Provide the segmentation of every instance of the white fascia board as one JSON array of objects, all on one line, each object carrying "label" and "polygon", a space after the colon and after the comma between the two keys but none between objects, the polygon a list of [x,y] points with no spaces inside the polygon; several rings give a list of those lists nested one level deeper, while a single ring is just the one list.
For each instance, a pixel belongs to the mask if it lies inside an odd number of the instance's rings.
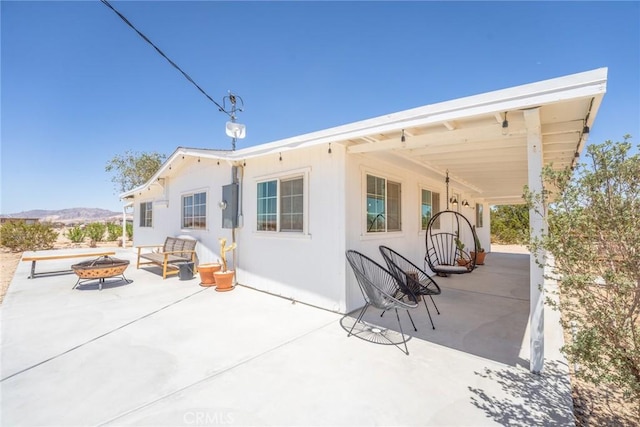
[{"label": "white fascia board", "polygon": [[383,133],[400,129],[440,123],[511,110],[519,110],[581,98],[601,95],[606,93],[607,67],[594,70],[509,88],[420,107],[348,124],[239,150],[232,154],[231,158],[248,158],[289,149],[301,148],[324,143],[339,142],[349,139],[354,139],[378,133]]}]

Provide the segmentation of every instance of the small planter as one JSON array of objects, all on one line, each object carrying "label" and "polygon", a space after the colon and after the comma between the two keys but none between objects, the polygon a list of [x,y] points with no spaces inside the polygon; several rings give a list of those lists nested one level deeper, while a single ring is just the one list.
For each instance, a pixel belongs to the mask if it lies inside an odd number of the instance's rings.
[{"label": "small planter", "polygon": [[214,273],[215,280],[216,286],[216,291],[223,292],[230,291],[234,289],[233,282],[235,272],[232,270],[230,271],[218,271]]},{"label": "small planter", "polygon": [[471,260],[469,260],[462,258],[458,258],[457,261],[458,265],[461,266],[468,266],[471,262]]},{"label": "small planter", "polygon": [[[476,265],[484,265],[485,261],[486,252],[482,251],[477,253],[476,261]],[[475,256],[475,252],[471,252],[471,256],[472,258]]]},{"label": "small planter", "polygon": [[202,264],[198,266],[198,272],[200,273],[201,281],[201,286],[210,287],[216,284],[214,273],[221,270],[221,265],[216,263],[210,264]]}]

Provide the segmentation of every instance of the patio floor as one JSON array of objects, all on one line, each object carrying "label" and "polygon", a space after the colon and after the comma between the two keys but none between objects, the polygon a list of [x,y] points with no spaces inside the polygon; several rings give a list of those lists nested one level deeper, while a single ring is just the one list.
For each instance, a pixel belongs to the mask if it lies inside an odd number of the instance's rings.
[{"label": "patio floor", "polygon": [[[199,280],[181,281],[175,276],[163,281],[156,268],[135,270],[133,251],[118,249],[117,257],[133,261],[125,273],[133,282],[127,285],[107,284],[101,292],[94,285],[72,290],[76,275],[63,275],[28,279],[30,264],[21,261],[2,307],[1,425],[381,425],[573,425],[571,393],[566,363],[557,351],[563,340],[556,313],[546,309],[546,363],[543,375],[528,373],[529,255],[490,253],[486,264],[470,274],[438,279],[444,293],[436,299],[441,315],[434,315],[435,331],[430,328],[424,305],[411,312],[419,331],[414,332],[405,313],[400,313],[403,329],[409,335],[409,357],[392,345],[380,345],[370,336],[346,337],[354,318],[312,307],[239,286],[233,292],[221,293],[199,286]],[[369,310],[365,320],[390,329],[389,336],[397,338],[395,314]],[[55,270],[68,267],[69,260],[44,262],[37,267]]]}]

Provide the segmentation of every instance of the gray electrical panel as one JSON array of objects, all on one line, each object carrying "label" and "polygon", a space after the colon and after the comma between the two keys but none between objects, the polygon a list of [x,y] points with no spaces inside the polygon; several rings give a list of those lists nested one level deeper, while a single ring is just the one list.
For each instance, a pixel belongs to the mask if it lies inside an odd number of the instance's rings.
[{"label": "gray electrical panel", "polygon": [[222,186],[222,228],[232,229],[238,227],[238,201],[239,185],[236,183]]}]

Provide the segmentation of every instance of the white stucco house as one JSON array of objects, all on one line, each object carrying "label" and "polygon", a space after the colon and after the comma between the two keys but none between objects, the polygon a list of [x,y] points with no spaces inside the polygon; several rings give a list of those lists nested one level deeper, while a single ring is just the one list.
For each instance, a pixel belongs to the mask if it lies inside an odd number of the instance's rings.
[{"label": "white stucco house", "polygon": [[[419,265],[423,265],[425,238],[423,215],[447,208],[445,175],[448,170],[451,181],[448,195],[459,200],[454,207],[475,224],[483,246],[490,251],[489,205],[521,203],[524,185],[539,190],[541,166],[551,163],[559,167],[572,165],[582,150],[606,90],[607,68],[603,68],[407,110],[235,151],[179,147],[146,184],[122,194],[121,199],[134,205],[134,245],[162,243],[166,236],[190,236],[198,240],[197,249],[201,264],[218,260],[219,236],[236,241],[235,266],[238,283],[344,314],[363,305],[363,299],[345,258],[346,249],[355,249],[380,260],[377,247],[383,243],[395,249]],[[540,285],[542,273],[532,259],[531,280],[531,314],[532,342],[542,336]],[[238,228],[223,228],[223,212],[231,213],[234,201],[226,199],[227,209],[222,211],[223,186],[238,182]],[[542,221],[531,219],[534,233],[542,229]],[[532,353],[540,353],[540,346],[532,345]]]}]

